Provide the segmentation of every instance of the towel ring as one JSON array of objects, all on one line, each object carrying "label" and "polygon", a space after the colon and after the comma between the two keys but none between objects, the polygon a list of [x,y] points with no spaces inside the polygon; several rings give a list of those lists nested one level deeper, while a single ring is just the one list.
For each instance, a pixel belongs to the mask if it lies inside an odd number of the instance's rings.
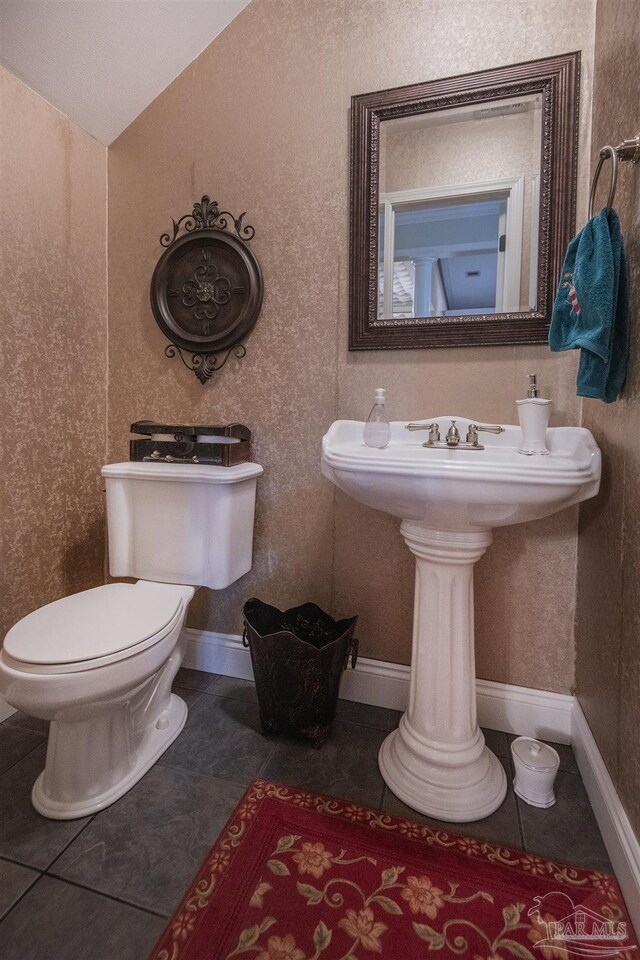
[{"label": "towel ring", "polygon": [[613,204],[617,184],[618,162],[618,157],[615,148],[610,145],[605,145],[601,150],[592,183],[589,200],[589,207],[588,218],[591,219],[594,214],[593,210],[597,186],[600,173],[603,165],[609,155],[612,161],[611,180],[610,187],[606,205],[607,213],[611,210]]},{"label": "towel ring", "polygon": [[589,199],[589,219],[593,218],[595,197],[599,176],[606,159],[610,156],[612,163],[610,187],[606,206],[607,214],[611,210],[615,196],[617,183],[619,161],[629,161],[636,165],[640,159],[640,134],[635,137],[624,140],[615,147],[609,144],[605,145],[600,151],[598,163],[593,178]]}]

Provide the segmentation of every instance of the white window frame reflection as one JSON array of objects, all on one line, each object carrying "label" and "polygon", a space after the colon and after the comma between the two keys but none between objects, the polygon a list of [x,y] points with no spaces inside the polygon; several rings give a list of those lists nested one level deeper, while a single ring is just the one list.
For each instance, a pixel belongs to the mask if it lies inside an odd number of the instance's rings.
[{"label": "white window frame reflection", "polygon": [[[431,187],[384,193],[379,196],[379,215],[384,221],[382,318],[389,319],[393,317],[393,281],[395,254],[395,214],[402,206],[425,200],[456,200],[462,198],[486,199],[488,194],[506,194],[506,213],[504,229],[507,239],[504,257],[498,257],[498,281],[496,287],[495,313],[520,311],[520,294],[524,209],[524,176],[479,182]],[[532,243],[532,266],[537,276],[537,244]],[[441,314],[417,313],[415,318]],[[535,214],[532,219],[536,230],[538,218]],[[483,311],[473,310],[468,313],[476,314]],[[460,310],[451,311],[458,315]]]}]

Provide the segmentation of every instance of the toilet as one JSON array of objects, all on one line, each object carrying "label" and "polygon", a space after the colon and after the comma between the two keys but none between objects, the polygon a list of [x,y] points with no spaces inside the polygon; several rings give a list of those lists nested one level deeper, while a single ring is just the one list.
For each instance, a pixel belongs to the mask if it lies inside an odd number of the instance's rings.
[{"label": "toilet", "polygon": [[59,599],[29,614],[8,631],[0,655],[0,696],[16,709],[51,722],[45,768],[34,784],[31,799],[36,810],[46,817],[63,820],[86,816],[109,806],[136,783],[177,737],[186,722],[187,704],[170,690],[185,653],[186,639],[183,628],[189,603],[198,585],[222,590],[251,569],[256,486],[262,467],[248,462],[229,467],[172,463],[126,462],[102,467],[106,488],[110,575],[115,578],[133,578],[138,582],[112,583]]}]

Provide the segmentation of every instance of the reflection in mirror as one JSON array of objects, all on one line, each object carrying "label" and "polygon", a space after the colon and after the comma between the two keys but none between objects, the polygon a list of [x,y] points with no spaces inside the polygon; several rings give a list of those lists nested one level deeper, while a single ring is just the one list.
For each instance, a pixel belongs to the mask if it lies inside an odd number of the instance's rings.
[{"label": "reflection in mirror", "polygon": [[387,120],[380,122],[378,266],[378,318],[387,320],[533,311],[537,309],[537,278],[542,99],[539,93],[489,103],[469,104],[446,110]]},{"label": "reflection in mirror", "polygon": [[580,53],[567,54],[352,96],[351,106],[350,197],[349,350],[367,350],[538,343],[547,341],[551,310],[565,251],[574,229],[579,93]]}]

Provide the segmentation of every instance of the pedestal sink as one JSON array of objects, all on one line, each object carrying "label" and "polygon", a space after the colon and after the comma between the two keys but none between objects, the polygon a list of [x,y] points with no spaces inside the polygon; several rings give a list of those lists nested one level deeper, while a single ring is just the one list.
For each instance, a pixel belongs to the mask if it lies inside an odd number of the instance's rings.
[{"label": "pedestal sink", "polygon": [[[572,427],[551,428],[546,432],[550,456],[525,456],[517,452],[521,429],[508,425],[500,435],[481,433],[482,450],[424,448],[427,432],[407,432],[404,422],[392,422],[390,444],[380,451],[363,445],[363,422],[336,421],[323,438],[322,473],[339,488],[363,504],[401,518],[401,535],[416,558],[414,621],[409,706],[397,729],[385,739],[379,754],[380,771],[392,792],[411,807],[437,819],[455,822],[479,820],[489,815],[501,804],[507,790],[503,766],[486,746],[476,718],[473,612],[473,566],[492,542],[492,528],[542,518],[598,494],[601,466],[599,450],[589,430]],[[473,420],[445,415],[424,422],[437,422],[443,437],[454,419],[463,438]]]}]

